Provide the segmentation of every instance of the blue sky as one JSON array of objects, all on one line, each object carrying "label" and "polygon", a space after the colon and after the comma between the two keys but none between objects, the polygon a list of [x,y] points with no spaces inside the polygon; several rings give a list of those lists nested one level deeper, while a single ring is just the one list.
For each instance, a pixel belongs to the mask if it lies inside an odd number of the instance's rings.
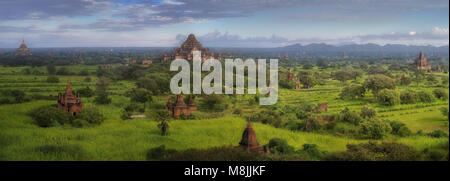
[{"label": "blue sky", "polygon": [[338,45],[354,43],[358,44],[371,43],[381,44],[432,45],[436,46],[449,45],[449,0],[387,0],[381,1],[369,0],[208,0],[20,0],[0,0],[0,48],[16,48],[23,36],[30,47],[126,47],[177,46],[189,33],[194,33],[205,46],[214,47],[276,47],[294,44],[324,43]]}]

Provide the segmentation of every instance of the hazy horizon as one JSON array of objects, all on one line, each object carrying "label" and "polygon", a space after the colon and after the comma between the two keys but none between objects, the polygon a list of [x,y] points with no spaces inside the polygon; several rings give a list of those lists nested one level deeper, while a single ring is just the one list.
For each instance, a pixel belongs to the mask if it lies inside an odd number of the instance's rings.
[{"label": "hazy horizon", "polygon": [[389,0],[385,1],[365,0],[356,1],[338,0],[331,1],[307,0],[240,1],[159,0],[17,0],[13,1],[0,1],[0,48],[17,48],[22,38],[26,40],[28,47],[177,47],[189,33],[194,33],[205,47],[281,47],[298,43],[303,45],[313,43],[324,43],[333,45],[374,43],[380,45],[391,44],[444,46],[449,44],[449,1],[442,0],[423,1],[419,0],[403,1]]}]

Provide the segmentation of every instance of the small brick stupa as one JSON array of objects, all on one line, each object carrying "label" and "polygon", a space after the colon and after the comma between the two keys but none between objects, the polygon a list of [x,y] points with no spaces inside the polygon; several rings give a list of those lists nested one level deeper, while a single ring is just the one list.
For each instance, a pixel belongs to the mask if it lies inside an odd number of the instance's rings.
[{"label": "small brick stupa", "polygon": [[69,80],[67,84],[66,90],[65,94],[58,93],[58,109],[63,110],[70,113],[75,116],[75,114],[76,116],[83,107],[82,103],[81,98],[79,95],[75,95],[72,90],[72,88]]},{"label": "small brick stupa", "polygon": [[260,147],[258,142],[256,138],[256,134],[252,127],[250,120],[251,119],[248,119],[248,123],[242,135],[242,137],[238,147],[247,151],[251,152],[266,153],[270,153],[269,149],[266,147]]}]

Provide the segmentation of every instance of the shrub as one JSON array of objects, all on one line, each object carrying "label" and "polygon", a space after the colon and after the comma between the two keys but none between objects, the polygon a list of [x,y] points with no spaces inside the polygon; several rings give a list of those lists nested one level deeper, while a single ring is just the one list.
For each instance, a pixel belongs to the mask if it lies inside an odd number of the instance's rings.
[{"label": "shrub", "polygon": [[53,106],[42,106],[35,109],[30,112],[31,117],[35,120],[38,126],[43,127],[50,127],[55,126],[59,124],[61,125],[65,124],[69,124],[71,123],[73,118],[70,113],[60,110]]},{"label": "shrub", "polygon": [[241,115],[240,114],[242,113],[242,109],[238,108],[236,108],[235,110],[234,108],[233,114]]},{"label": "shrub", "polygon": [[223,96],[218,95],[214,94],[212,95],[208,95],[204,96],[202,100],[201,107],[206,110],[214,111],[219,112],[224,110],[227,108],[227,104],[224,104]]},{"label": "shrub", "polygon": [[300,151],[303,152],[307,154],[312,158],[320,159],[321,158],[327,153],[325,152],[323,152],[319,150],[317,145],[315,144],[303,144],[303,149]]},{"label": "shrub", "polygon": [[350,123],[356,125],[360,124],[362,120],[360,116],[355,112],[350,110],[347,108],[344,109],[344,110],[340,112],[341,113],[335,116],[335,120],[338,121]]},{"label": "shrub", "polygon": [[38,146],[34,148],[34,151],[39,152],[45,155],[57,156],[57,160],[65,159],[72,160],[83,160],[83,156],[85,153],[81,146],[77,145],[65,144],[61,145],[46,145]]},{"label": "shrub", "polygon": [[93,89],[92,89],[87,86],[86,88],[81,88],[83,89],[78,90],[78,93],[81,95],[79,96],[86,97],[91,97],[95,95],[93,94],[95,94]]},{"label": "shrub", "polygon": [[108,94],[106,92],[102,92],[100,93],[95,97],[94,102],[98,104],[110,104],[112,100],[113,99],[109,98]]},{"label": "shrub", "polygon": [[46,81],[49,83],[59,83],[60,82],[58,77],[56,76],[48,76]]},{"label": "shrub", "polygon": [[378,100],[380,104],[388,106],[392,106],[400,104],[400,96],[398,92],[394,90],[386,89],[384,89],[380,91],[378,95],[377,93],[377,100]]},{"label": "shrub", "polygon": [[343,88],[340,93],[339,96],[341,99],[353,99],[360,98],[364,97],[366,91],[364,87],[360,85],[351,85],[353,86],[348,86]]},{"label": "shrub", "polygon": [[367,89],[370,89],[376,96],[381,90],[386,89],[395,89],[395,81],[391,78],[385,75],[379,74],[375,74],[377,75],[372,75],[368,77],[365,81],[363,86]]},{"label": "shrub", "polygon": [[362,118],[366,118],[370,119],[376,117],[376,110],[374,108],[367,105],[365,106],[361,109],[360,117],[361,116]]},{"label": "shrub", "polygon": [[90,73],[86,70],[83,70],[79,72],[79,75],[84,76],[90,75],[88,74]]},{"label": "shrub", "polygon": [[89,125],[89,124],[90,123],[85,120],[80,119],[76,119],[74,120],[73,120],[72,124],[73,126],[78,128],[85,127]]},{"label": "shrub", "polygon": [[76,115],[77,119],[79,119],[84,120],[90,124],[97,124],[95,125],[101,124],[104,120],[105,119],[103,115],[98,109],[93,107],[88,107],[90,108],[85,108],[81,110],[77,116]]},{"label": "shrub", "polygon": [[176,150],[168,149],[165,148],[165,145],[161,145],[158,147],[156,147],[149,150],[146,157],[148,161],[149,160],[160,160],[165,158],[169,156],[169,155],[177,152]]},{"label": "shrub", "polygon": [[309,116],[302,122],[301,122],[299,126],[301,131],[311,132],[314,131],[321,129],[321,125],[318,117],[316,116]]},{"label": "shrub", "polygon": [[448,137],[448,136],[444,131],[440,130],[435,130],[427,135],[431,136],[429,137],[437,138]]},{"label": "shrub", "polygon": [[404,91],[400,94],[401,105],[402,104],[415,104],[417,101],[417,95],[415,91],[411,90],[406,90]]},{"label": "shrub", "polygon": [[289,154],[294,152],[294,147],[290,146],[286,141],[286,140],[278,138],[273,138],[269,141],[268,145],[269,149],[270,149],[271,153],[278,154]]},{"label": "shrub", "polygon": [[397,121],[393,121],[389,122],[389,123],[392,130],[391,133],[395,135],[401,136],[402,137],[411,135],[412,133],[409,129],[404,123]]},{"label": "shrub", "polygon": [[391,129],[389,125],[385,122],[381,120],[376,119],[372,119],[364,122],[361,124],[361,133],[371,139],[382,139],[385,135],[391,131]]},{"label": "shrub", "polygon": [[443,107],[440,109],[443,116],[447,116],[447,122],[449,119],[449,109],[447,107]]},{"label": "shrub", "polygon": [[284,79],[282,79],[279,81],[279,85],[281,88],[290,89],[294,89],[296,87],[296,83],[295,82]]},{"label": "shrub", "polygon": [[347,150],[343,152],[335,152],[325,156],[323,160],[334,161],[415,161],[421,159],[421,154],[413,149],[413,147],[404,144],[396,143],[388,143],[384,142],[378,145],[376,142],[368,142],[370,143],[354,144],[347,144]]},{"label": "shrub", "polygon": [[421,91],[417,94],[418,96],[418,100],[421,102],[427,103],[434,102],[435,100],[435,98],[432,93],[431,93],[427,91]]},{"label": "shrub", "polygon": [[433,90],[434,96],[439,99],[444,100],[448,100],[449,94],[448,96],[448,91],[444,89],[441,88]]},{"label": "shrub", "polygon": [[268,110],[266,111],[262,111],[258,113],[251,116],[250,117],[251,120],[256,122],[260,122],[264,124],[268,124],[278,128],[279,127],[282,125],[282,118],[279,112],[278,111],[274,111]]}]

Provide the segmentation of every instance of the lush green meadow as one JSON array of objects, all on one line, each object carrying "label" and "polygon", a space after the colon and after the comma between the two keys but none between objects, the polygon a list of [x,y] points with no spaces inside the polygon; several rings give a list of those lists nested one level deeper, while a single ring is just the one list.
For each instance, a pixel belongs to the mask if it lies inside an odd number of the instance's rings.
[{"label": "lush green meadow", "polygon": [[[57,104],[57,100],[33,100],[25,103],[0,105],[0,160],[145,160],[148,149],[162,145],[172,149],[183,150],[190,148],[208,148],[218,146],[238,145],[243,131],[246,125],[246,121],[244,117],[267,108],[263,106],[247,104],[252,97],[247,95],[238,96],[234,104],[230,103],[227,109],[219,117],[189,120],[171,120],[170,125],[170,134],[162,137],[157,126],[158,122],[148,118],[122,120],[120,116],[122,108],[129,103],[129,98],[124,96],[125,92],[135,87],[134,81],[113,81],[108,89],[112,99],[112,103],[108,105],[97,105],[93,102],[93,98],[82,98],[84,106],[88,107],[93,106],[99,108],[106,118],[102,125],[79,128],[64,125],[55,127],[45,128],[38,127],[28,114],[31,110],[40,106]],[[329,105],[328,114],[337,113],[347,107],[358,111],[367,104],[372,105],[377,111],[379,116],[384,119],[401,121],[414,132],[421,130],[426,133],[436,130],[441,130],[449,134],[449,128],[447,118],[441,114],[440,108],[449,106],[448,100],[438,100],[434,102],[391,106],[384,106],[377,103],[369,93],[364,99],[352,100],[340,100],[338,96],[343,86],[340,81],[329,79],[322,85],[318,85],[311,89],[299,90],[279,89],[278,106],[294,105],[304,102],[319,104],[325,102]],[[72,73],[87,69],[90,74],[86,76],[59,76],[60,83],[46,83],[47,75],[24,75],[24,69],[31,67],[0,67],[0,90],[21,89],[29,95],[35,94],[56,96],[58,92],[63,92],[69,79],[74,90],[80,89],[88,86],[93,88],[98,79],[95,75],[98,66],[76,65],[78,66],[66,66]],[[348,143],[360,143],[370,141],[366,139],[358,139],[341,135],[319,132],[303,132],[274,127],[270,125],[258,123],[253,123],[260,145],[267,144],[271,138],[282,138],[297,149],[301,149],[303,144],[316,144],[322,150],[329,152],[344,151]],[[448,137],[442,138],[434,138],[424,135],[415,135],[404,137],[390,135],[378,141],[393,141],[413,146],[417,151],[448,143]],[[435,86],[423,84],[418,85],[412,84],[408,86],[400,86],[395,89],[401,91],[406,89],[423,90],[432,90]],[[153,96],[153,104],[163,104],[167,101],[168,95]],[[240,115],[233,114],[233,109],[243,109]],[[32,68],[45,73],[45,67]],[[92,77],[90,83],[84,80],[87,76]],[[364,81],[365,75],[355,81],[360,82]],[[448,74],[436,73],[436,76],[448,76]]]}]

